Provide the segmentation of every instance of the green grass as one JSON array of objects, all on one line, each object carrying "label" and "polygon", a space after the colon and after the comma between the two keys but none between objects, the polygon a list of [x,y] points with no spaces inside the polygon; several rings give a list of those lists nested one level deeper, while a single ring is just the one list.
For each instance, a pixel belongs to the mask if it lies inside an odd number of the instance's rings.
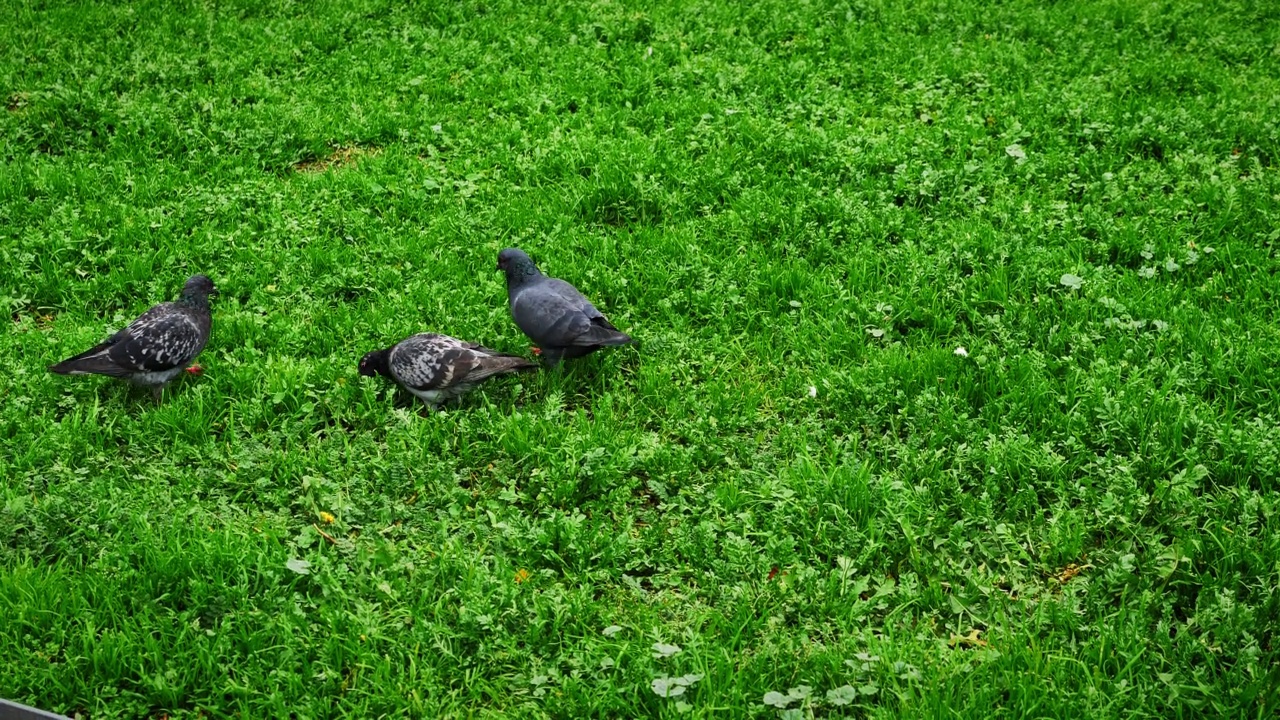
[{"label": "green grass", "polygon": [[[0,628],[0,697],[96,718],[282,717],[1273,717],[1280,702],[1280,256],[1280,5],[1265,0],[1012,2],[556,2],[68,3],[16,1],[0,17],[0,310]],[[438,331],[519,353],[529,346],[509,319],[495,253],[512,244],[585,291],[640,346],[602,352],[559,371],[490,382],[448,413],[426,414],[355,370],[359,355],[417,331]],[[53,377],[44,366],[91,345],[197,273],[208,272],[221,288],[202,376],[179,381],[161,404],[108,379]],[[691,673],[702,677],[678,697],[659,698],[650,682]],[[790,703],[765,693],[813,688]]]}]

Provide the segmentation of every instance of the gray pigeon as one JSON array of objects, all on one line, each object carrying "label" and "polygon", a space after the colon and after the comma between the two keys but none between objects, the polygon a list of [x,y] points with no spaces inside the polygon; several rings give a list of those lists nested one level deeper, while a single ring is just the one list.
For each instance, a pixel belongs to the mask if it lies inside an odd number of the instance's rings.
[{"label": "gray pigeon", "polygon": [[510,310],[515,323],[540,349],[541,355],[552,367],[561,360],[582,357],[603,347],[630,344],[633,339],[613,326],[574,286],[562,280],[544,276],[525,252],[515,248],[506,248],[499,253],[497,267],[505,273]]},{"label": "gray pigeon", "polygon": [[217,296],[217,290],[206,275],[194,275],[188,279],[178,300],[159,304],[151,308],[123,329],[89,350],[49,367],[50,372],[64,375],[99,374],[124,379],[136,385],[151,388],[154,397],[158,402],[165,386],[190,366],[206,345],[211,331],[210,295]]},{"label": "gray pigeon", "polygon": [[522,357],[502,353],[445,335],[432,333],[425,333],[412,336],[389,348],[366,353],[359,363],[359,373],[364,376],[382,375],[390,378],[398,384],[433,407],[453,399],[459,398],[479,383],[495,375],[536,368],[536,364]]}]

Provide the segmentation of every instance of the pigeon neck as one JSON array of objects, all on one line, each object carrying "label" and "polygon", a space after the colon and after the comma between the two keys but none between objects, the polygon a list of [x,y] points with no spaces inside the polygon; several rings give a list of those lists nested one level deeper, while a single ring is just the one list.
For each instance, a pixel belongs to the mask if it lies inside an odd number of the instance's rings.
[{"label": "pigeon neck", "polygon": [[534,263],[531,260],[525,259],[512,262],[506,269],[506,278],[509,286],[514,287],[519,286],[534,278],[542,276],[540,272]]},{"label": "pigeon neck", "polygon": [[208,295],[203,293],[190,293],[184,292],[177,301],[179,305],[196,309],[208,309]]},{"label": "pigeon neck", "polygon": [[389,360],[390,348],[369,353],[369,369],[379,375],[386,377],[391,377],[389,365]]}]

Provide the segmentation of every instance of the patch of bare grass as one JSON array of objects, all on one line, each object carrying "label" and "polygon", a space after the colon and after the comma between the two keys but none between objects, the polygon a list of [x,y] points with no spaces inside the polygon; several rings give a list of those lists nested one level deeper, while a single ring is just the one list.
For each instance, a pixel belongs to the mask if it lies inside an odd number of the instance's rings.
[{"label": "patch of bare grass", "polygon": [[378,147],[346,146],[338,146],[328,156],[300,162],[294,165],[294,170],[300,173],[315,174],[352,166],[358,163],[362,158],[375,156],[381,153],[382,149]]}]

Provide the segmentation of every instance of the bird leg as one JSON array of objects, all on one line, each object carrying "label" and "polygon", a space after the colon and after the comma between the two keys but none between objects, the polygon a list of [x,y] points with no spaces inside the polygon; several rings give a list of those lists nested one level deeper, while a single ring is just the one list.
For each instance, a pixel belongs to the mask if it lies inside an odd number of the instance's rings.
[{"label": "bird leg", "polygon": [[157,385],[152,388],[153,401],[158,404],[161,402],[164,386],[162,385]]}]

